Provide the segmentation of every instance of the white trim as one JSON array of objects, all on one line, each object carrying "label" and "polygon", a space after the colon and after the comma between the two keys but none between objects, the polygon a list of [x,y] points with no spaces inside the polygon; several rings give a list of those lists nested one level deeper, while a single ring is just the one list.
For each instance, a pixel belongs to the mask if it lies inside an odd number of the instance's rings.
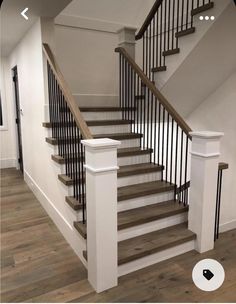
[{"label": "white trim", "polygon": [[234,229],[236,229],[236,219],[234,220],[232,220],[232,221],[220,224],[219,231],[220,229],[220,233],[221,233]]},{"label": "white trim", "polygon": [[0,167],[1,169],[10,168],[15,168],[16,166],[16,159],[14,158],[10,158],[8,159],[0,159]]},{"label": "white trim", "polygon": [[224,134],[223,132],[206,131],[196,131],[188,133],[193,137],[203,138],[208,139],[217,139],[225,135]]},{"label": "white trim", "polygon": [[216,157],[220,156],[220,153],[209,153],[205,154],[197,152],[190,152],[191,155],[204,158],[209,158]]},{"label": "white trim", "polygon": [[88,165],[84,165],[84,166],[89,172],[94,173],[102,173],[112,171],[116,171],[120,168],[118,166],[114,166],[105,168],[101,168],[97,169],[93,168]]},{"label": "white trim", "polygon": [[119,23],[111,22],[103,20],[97,19],[87,18],[79,16],[67,15],[59,15],[55,20],[55,25],[57,26],[72,27],[81,29],[86,30],[90,30],[109,33],[117,35],[117,31],[125,27],[129,28],[133,28],[133,26],[131,25],[126,25]]},{"label": "white trim", "polygon": [[81,141],[83,145],[91,149],[95,150],[106,149],[113,149],[118,147],[121,143],[120,141],[115,140],[107,138],[101,138],[97,139],[93,139],[83,140]]},{"label": "white trim", "polygon": [[86,247],[86,242],[77,232],[74,228],[64,217],[61,213],[43,191],[36,182],[25,169],[24,172],[24,177],[25,181],[40,203],[62,234],[66,240],[70,245],[87,269],[87,262],[83,256],[83,251]]}]

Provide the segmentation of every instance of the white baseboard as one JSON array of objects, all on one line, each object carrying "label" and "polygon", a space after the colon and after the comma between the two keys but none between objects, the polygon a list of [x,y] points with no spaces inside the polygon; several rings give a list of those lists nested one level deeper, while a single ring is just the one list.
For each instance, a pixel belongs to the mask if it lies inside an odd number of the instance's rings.
[{"label": "white baseboard", "polygon": [[234,220],[233,220],[229,222],[221,224],[220,223],[219,231],[220,229],[220,233],[221,233],[234,229],[236,229],[236,219]]},{"label": "white baseboard", "polygon": [[8,159],[0,159],[0,167],[1,169],[10,168],[15,168],[16,166],[16,159],[12,158],[12,159],[10,158]]},{"label": "white baseboard", "polygon": [[69,223],[66,219],[55,206],[52,202],[37,184],[28,172],[24,171],[24,177],[25,181],[40,203],[62,234],[66,240],[83,263],[87,269],[87,262],[83,256],[83,251],[86,250],[86,243],[85,241],[74,228],[73,225]]}]

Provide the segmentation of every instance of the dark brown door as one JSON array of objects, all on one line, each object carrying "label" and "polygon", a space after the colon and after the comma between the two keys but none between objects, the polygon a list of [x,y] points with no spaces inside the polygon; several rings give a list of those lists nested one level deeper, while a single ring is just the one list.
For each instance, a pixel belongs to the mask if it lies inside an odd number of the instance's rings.
[{"label": "dark brown door", "polygon": [[17,130],[18,148],[18,161],[21,172],[23,173],[23,159],[22,144],[21,125],[21,113],[19,97],[19,91],[18,78],[17,67],[14,67],[12,71],[13,71],[13,77],[14,91],[15,97],[16,115],[16,121],[15,119]]}]

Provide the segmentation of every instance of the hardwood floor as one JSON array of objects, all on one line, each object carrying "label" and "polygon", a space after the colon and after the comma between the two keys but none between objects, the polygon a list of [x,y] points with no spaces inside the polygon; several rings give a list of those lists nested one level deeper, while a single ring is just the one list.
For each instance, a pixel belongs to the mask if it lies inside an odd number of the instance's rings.
[{"label": "hardwood floor", "polygon": [[[24,182],[20,173],[14,169],[1,170],[1,302],[128,302],[236,302],[236,229],[223,234],[217,242],[214,250],[201,255],[194,251],[182,255],[125,276],[119,279],[119,286],[99,294],[95,293],[87,280],[87,271],[62,236],[27,186]],[[226,278],[224,284],[219,290],[209,293],[198,290],[193,283],[191,277],[192,267],[202,258],[212,258],[221,262],[226,272]]]}]

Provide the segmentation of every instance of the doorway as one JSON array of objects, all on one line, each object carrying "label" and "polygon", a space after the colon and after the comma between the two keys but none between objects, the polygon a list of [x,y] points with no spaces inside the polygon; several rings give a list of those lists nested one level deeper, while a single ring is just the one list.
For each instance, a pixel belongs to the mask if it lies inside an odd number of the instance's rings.
[{"label": "doorway", "polygon": [[17,66],[15,66],[12,70],[13,74],[13,78],[14,94],[15,100],[16,118],[15,120],[17,132],[18,151],[18,161],[19,167],[22,173],[23,173],[23,167],[24,169],[23,162],[22,141],[21,126],[21,113],[19,97],[19,88],[18,77]]}]

